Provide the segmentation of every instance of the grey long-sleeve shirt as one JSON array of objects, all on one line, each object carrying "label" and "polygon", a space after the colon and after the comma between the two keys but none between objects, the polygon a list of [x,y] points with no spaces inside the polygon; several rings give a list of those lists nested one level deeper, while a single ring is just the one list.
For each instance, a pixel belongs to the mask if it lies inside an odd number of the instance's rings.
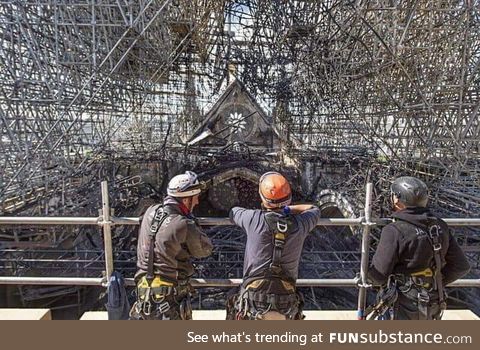
[{"label": "grey long-sleeve shirt", "polygon": [[[243,278],[246,279],[268,268],[271,264],[274,245],[273,244],[272,231],[269,227],[265,217],[267,211],[257,210],[251,210],[239,207],[233,207],[230,212],[230,218],[233,223],[246,231],[247,239],[244,262]],[[287,236],[281,259],[281,265],[287,276],[293,280],[298,279],[298,268],[302,250],[305,239],[310,231],[316,226],[321,215],[319,208],[315,207],[300,214],[292,215],[293,223],[296,228],[290,233]]]}]

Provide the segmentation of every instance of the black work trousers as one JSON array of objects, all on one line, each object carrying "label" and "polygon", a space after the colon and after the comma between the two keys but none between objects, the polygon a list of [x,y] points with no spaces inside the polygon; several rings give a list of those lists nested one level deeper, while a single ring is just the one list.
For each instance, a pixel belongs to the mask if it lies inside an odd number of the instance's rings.
[{"label": "black work trousers", "polygon": [[442,316],[442,310],[440,306],[437,302],[431,302],[423,304],[413,298],[408,297],[399,291],[398,298],[394,306],[394,320],[440,320]]}]

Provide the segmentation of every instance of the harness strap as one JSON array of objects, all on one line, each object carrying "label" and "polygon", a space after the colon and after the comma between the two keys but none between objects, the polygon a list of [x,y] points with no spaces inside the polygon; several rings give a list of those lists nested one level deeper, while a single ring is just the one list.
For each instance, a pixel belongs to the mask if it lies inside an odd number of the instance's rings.
[{"label": "harness strap", "polygon": [[149,252],[146,278],[149,284],[155,279],[154,273],[154,251],[156,236],[160,228],[165,220],[169,215],[168,211],[164,207],[160,205],[156,210],[150,227],[149,236],[150,240],[149,241]]},{"label": "harness strap", "polygon": [[434,259],[435,263],[434,272],[434,282],[436,285],[439,296],[439,304],[443,310],[446,306],[444,293],[443,278],[441,271],[442,266],[441,257],[441,253],[442,245],[439,240],[440,236],[439,232],[441,228],[436,224],[429,226],[428,234],[431,241],[433,247]]},{"label": "harness strap", "polygon": [[276,224],[276,232],[274,232],[274,246],[273,250],[272,261],[270,267],[274,272],[278,273],[282,271],[281,263],[281,259],[285,243],[287,233],[288,229],[288,225],[287,221],[285,217],[280,217]]}]

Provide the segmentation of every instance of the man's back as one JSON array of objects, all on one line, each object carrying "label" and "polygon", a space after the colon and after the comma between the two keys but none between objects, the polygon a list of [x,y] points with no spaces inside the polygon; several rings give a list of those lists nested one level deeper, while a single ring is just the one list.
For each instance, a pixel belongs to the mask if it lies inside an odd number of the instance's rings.
[{"label": "man's back", "polygon": [[[210,255],[213,248],[209,239],[193,221],[182,214],[177,205],[173,205],[164,203],[163,208],[169,215],[159,229],[155,238],[154,255],[154,273],[168,280],[175,281],[185,279],[191,276],[194,272],[194,268],[191,262],[191,257],[200,258]],[[138,241],[137,258],[138,276],[146,273],[148,266],[148,257],[150,242],[149,234],[152,221],[157,209],[162,210],[161,205],[155,205],[146,210],[139,233]]]},{"label": "man's back", "polygon": [[[275,215],[279,217],[282,215],[276,213],[259,210],[251,210],[239,207],[233,207],[230,213],[230,218],[233,223],[244,229],[247,235],[247,239],[244,262],[244,279],[248,279],[266,270],[272,262],[272,257],[274,248],[273,237],[273,230],[269,225],[267,221],[266,215]],[[288,278],[294,280],[298,279],[298,272],[299,262],[305,239],[310,231],[316,226],[320,215],[320,210],[314,207],[299,214],[290,215],[291,225],[291,231],[286,236],[285,245],[282,251],[281,262],[282,269]]]},{"label": "man's back", "polygon": [[371,277],[379,284],[384,284],[391,273],[408,275],[433,266],[434,258],[433,247],[428,234],[429,226],[434,225],[439,225],[439,241],[442,247],[441,252],[443,283],[447,284],[463,276],[469,269],[468,261],[450,232],[447,225],[444,221],[437,218],[426,208],[409,208],[398,212],[393,215],[394,221],[383,229],[380,241],[372,261]]}]

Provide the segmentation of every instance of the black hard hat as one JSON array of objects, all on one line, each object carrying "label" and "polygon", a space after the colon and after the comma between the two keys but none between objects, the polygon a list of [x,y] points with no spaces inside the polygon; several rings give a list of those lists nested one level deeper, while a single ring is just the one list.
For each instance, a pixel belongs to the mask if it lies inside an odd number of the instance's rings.
[{"label": "black hard hat", "polygon": [[426,207],[428,200],[428,188],[424,182],[414,177],[405,176],[397,178],[393,183],[391,187],[391,192],[407,207]]}]

